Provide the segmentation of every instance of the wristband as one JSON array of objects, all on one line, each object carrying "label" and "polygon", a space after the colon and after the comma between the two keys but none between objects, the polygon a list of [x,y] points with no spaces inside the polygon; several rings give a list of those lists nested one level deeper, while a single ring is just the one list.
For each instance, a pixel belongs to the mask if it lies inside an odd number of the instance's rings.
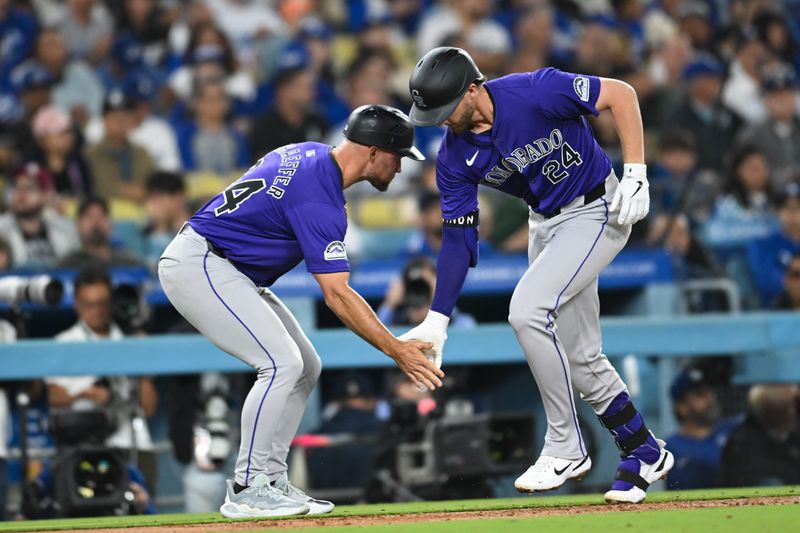
[{"label": "wristband", "polygon": [[647,178],[647,164],[628,163],[623,165],[623,178],[632,178],[646,180]]},{"label": "wristband", "polygon": [[450,317],[436,311],[430,310],[425,319],[424,322],[430,324],[439,329],[443,331],[447,329],[449,323]]}]

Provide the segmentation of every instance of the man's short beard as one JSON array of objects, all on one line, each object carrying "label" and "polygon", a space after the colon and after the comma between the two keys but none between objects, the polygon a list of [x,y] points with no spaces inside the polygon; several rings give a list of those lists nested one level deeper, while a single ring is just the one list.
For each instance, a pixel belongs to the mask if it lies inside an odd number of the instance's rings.
[{"label": "man's short beard", "polygon": [[376,189],[381,192],[386,192],[391,184],[379,181],[376,177],[367,177],[366,180]]},{"label": "man's short beard", "polygon": [[15,218],[22,220],[31,220],[35,219],[40,218],[42,212],[44,208],[42,207],[33,208],[22,210],[18,210],[14,211]]},{"label": "man's short beard", "polygon": [[463,113],[458,117],[457,122],[453,125],[449,127],[453,133],[460,134],[472,127],[472,117],[475,110],[474,105],[470,104],[467,104]]},{"label": "man's short beard", "polygon": [[691,412],[686,416],[686,420],[698,426],[705,427],[712,427],[719,418],[720,411],[718,405],[715,405],[703,411]]}]

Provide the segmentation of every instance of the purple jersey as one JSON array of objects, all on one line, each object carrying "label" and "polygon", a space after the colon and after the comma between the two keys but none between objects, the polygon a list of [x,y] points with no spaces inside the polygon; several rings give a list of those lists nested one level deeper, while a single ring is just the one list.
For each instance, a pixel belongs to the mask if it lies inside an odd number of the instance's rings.
[{"label": "purple jersey", "polygon": [[538,213],[549,214],[600,184],[611,172],[611,163],[596,141],[584,114],[599,114],[595,106],[600,90],[600,79],[593,76],[571,74],[552,68],[545,68],[529,73],[517,73],[486,82],[486,87],[494,105],[494,119],[492,129],[479,135],[468,131],[457,135],[448,129],[440,147],[436,165],[438,186],[442,195],[442,212],[446,223],[475,212],[478,208],[477,187],[480,183],[524,199]]},{"label": "purple jersey", "polygon": [[331,154],[332,147],[319,143],[307,142],[284,146],[265,155],[238,180],[200,209],[189,221],[193,229],[219,248],[236,267],[258,285],[269,286],[304,259],[310,273],[326,273],[350,271],[344,241],[347,223],[341,171]]}]

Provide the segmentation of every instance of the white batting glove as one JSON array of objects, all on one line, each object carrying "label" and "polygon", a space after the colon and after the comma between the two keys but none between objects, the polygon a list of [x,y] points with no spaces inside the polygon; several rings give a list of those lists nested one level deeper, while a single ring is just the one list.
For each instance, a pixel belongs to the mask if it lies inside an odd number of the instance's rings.
[{"label": "white batting glove", "polygon": [[430,311],[423,322],[397,338],[400,340],[405,341],[415,340],[433,343],[433,348],[424,352],[428,359],[435,364],[437,368],[441,368],[442,364],[444,344],[447,338],[446,330],[449,323],[449,317],[434,311]]},{"label": "white batting glove", "polygon": [[646,175],[646,164],[625,164],[623,175],[614,195],[610,209],[611,213],[619,208],[618,223],[622,225],[631,225],[645,218],[649,211],[650,202],[649,193],[649,185]]}]

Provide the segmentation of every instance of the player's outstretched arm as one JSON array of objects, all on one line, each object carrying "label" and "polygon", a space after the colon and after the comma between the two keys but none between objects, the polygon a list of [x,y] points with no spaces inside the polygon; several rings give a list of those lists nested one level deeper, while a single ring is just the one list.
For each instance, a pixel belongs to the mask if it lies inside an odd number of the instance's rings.
[{"label": "player's outstretched arm", "polygon": [[349,286],[349,272],[335,273],[313,274],[322,289],[326,304],[342,321],[346,326],[365,340],[394,360],[398,366],[417,386],[426,387],[432,390],[443,385],[440,378],[444,377],[444,373],[425,357],[423,350],[433,349],[432,343],[419,341],[402,341],[394,337],[378,319],[376,315],[362,297]]},{"label": "player's outstretched arm", "polygon": [[649,186],[646,173],[642,119],[635,90],[628,84],[619,80],[605,78],[601,78],[601,86],[596,105],[598,112],[608,108],[613,116],[622,147],[624,166],[623,176],[612,201],[611,212],[619,209],[618,224],[632,224],[646,217],[649,211]]},{"label": "player's outstretched arm", "polygon": [[477,240],[477,227],[459,227],[443,226],[443,240],[437,264],[437,280],[435,286],[434,298],[428,315],[422,323],[399,337],[403,340],[419,340],[433,343],[433,348],[426,351],[426,355],[438,368],[442,367],[444,346],[447,336],[446,330],[449,323],[449,317],[462,288],[469,268],[476,264]]}]

